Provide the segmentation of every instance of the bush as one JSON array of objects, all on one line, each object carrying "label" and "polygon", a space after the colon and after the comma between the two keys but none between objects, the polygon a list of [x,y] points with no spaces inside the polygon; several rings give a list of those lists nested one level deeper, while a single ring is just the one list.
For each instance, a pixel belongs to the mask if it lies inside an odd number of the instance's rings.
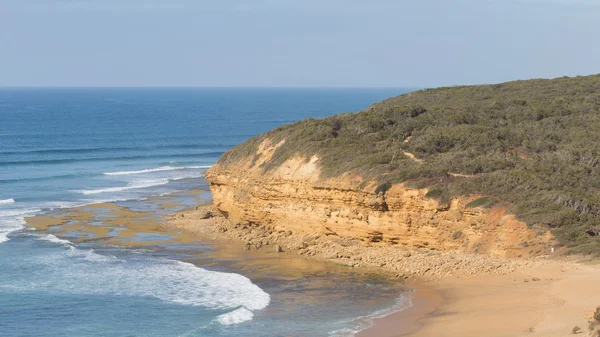
[{"label": "bush", "polygon": [[434,189],[429,190],[425,195],[426,198],[439,198],[443,194],[443,190],[434,188]]},{"label": "bush", "polygon": [[[366,183],[377,182],[376,193],[387,192],[386,184],[417,182],[420,187],[430,189],[426,197],[438,199],[443,205],[456,196],[484,195],[467,207],[490,207],[500,202],[530,226],[536,225],[551,230],[560,243],[574,252],[600,255],[600,235],[590,235],[600,224],[600,75],[583,77],[520,81],[484,86],[464,86],[423,90],[382,101],[359,113],[348,113],[319,120],[311,119],[283,126],[247,141],[224,154],[218,164],[236,166],[241,160],[256,159],[256,149],[266,138],[275,144],[283,139],[287,140],[261,168],[266,172],[275,169],[292,156],[304,156],[307,160],[317,154],[321,168],[321,179],[336,177],[348,172],[360,175]],[[422,161],[417,162],[403,155],[410,152]],[[453,176],[448,173],[473,175],[468,177]]]},{"label": "bush", "polygon": [[381,184],[376,188],[375,193],[376,194],[384,193],[385,194],[392,186],[392,184],[388,182]]},{"label": "bush", "polygon": [[477,199],[469,203],[464,207],[469,208],[478,208],[476,207],[489,208],[491,207],[498,202],[495,198],[486,197],[482,197],[482,198]]}]

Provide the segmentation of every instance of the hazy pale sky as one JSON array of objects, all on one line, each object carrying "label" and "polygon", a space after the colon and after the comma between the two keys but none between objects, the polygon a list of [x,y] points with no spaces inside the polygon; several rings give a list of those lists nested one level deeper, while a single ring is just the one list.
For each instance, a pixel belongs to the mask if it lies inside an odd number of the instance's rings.
[{"label": "hazy pale sky", "polygon": [[600,0],[297,0],[0,0],[0,86],[255,86],[430,87],[442,85],[492,83],[509,80],[600,73]]}]

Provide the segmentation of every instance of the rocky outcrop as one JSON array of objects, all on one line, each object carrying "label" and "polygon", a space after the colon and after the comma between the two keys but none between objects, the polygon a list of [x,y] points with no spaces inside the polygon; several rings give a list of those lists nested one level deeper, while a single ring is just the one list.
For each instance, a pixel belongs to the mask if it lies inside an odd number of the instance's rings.
[{"label": "rocky outcrop", "polygon": [[[247,250],[256,250],[261,249],[271,252],[288,254],[295,253],[311,258],[323,259],[365,271],[373,268],[380,272],[387,272],[399,278],[408,278],[415,275],[434,277],[456,275],[469,275],[487,273],[504,274],[515,270],[520,267],[529,267],[545,261],[512,260],[480,254],[466,254],[458,252],[443,252],[427,249],[414,249],[385,245],[363,245],[359,240],[347,239],[331,236],[293,232],[282,227],[229,221],[214,212],[210,205],[199,207],[195,210],[180,212],[166,218],[166,226],[189,232],[195,235],[214,240],[226,239],[236,241]],[[206,218],[207,213],[210,217]]]},{"label": "rocky outcrop", "polygon": [[[545,231],[536,231],[506,212],[505,208],[466,208],[467,204],[481,196],[455,199],[446,205],[440,205],[436,200],[425,197],[427,190],[407,188],[404,184],[393,185],[387,192],[375,193],[377,186],[351,174],[327,180],[320,179],[319,160],[315,155],[307,161],[303,158],[291,158],[275,169],[265,172],[261,164],[267,162],[275,147],[265,142],[255,157],[234,165],[218,163],[206,173],[214,200],[214,206],[224,214],[236,228],[267,228],[269,233],[287,233],[299,237],[306,237],[308,241],[324,238],[343,247],[368,247],[414,249],[445,252],[482,253],[503,258],[549,254],[552,241],[551,235]],[[308,245],[304,242],[278,240],[283,249],[307,250]]]}]

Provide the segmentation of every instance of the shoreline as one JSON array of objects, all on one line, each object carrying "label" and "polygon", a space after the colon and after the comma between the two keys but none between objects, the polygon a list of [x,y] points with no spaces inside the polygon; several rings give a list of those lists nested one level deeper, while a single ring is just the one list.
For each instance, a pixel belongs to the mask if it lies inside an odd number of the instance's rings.
[{"label": "shoreline", "polygon": [[[372,320],[372,326],[356,333],[356,337],[397,337],[402,336],[417,337],[444,336],[479,337],[483,334],[493,337],[522,336],[556,337],[570,335],[574,327],[588,327],[590,314],[600,303],[600,294],[596,294],[596,285],[600,283],[600,265],[586,264],[586,257],[547,256],[525,259],[502,259],[480,255],[433,252],[405,251],[396,248],[395,252],[411,257],[412,266],[432,265],[437,268],[415,268],[413,273],[395,275],[408,279],[407,286],[415,288],[412,307]],[[254,226],[246,224],[232,224],[226,221],[213,227],[214,234],[245,244],[248,250],[260,250],[274,247],[279,251],[283,248],[287,254],[306,256],[309,261],[325,260],[348,266],[357,266],[347,248],[334,245],[333,254],[321,247],[332,247],[332,243],[317,240],[305,234],[291,235],[281,235],[281,230],[270,231],[267,226]],[[387,254],[390,250],[380,247],[369,247],[362,249],[358,249],[354,252],[362,255],[360,268],[369,267],[376,273],[387,275],[396,271],[384,263],[378,266],[366,263],[369,253],[375,252]],[[199,209],[188,212],[178,213],[171,224],[179,228],[196,224],[194,218],[200,214],[207,222],[213,217]],[[440,265],[450,261],[452,272]],[[288,249],[301,241],[300,249]],[[497,264],[491,270],[486,263]],[[307,250],[317,254],[306,254]],[[478,270],[479,265],[487,267]],[[453,264],[458,259],[462,263]]]},{"label": "shoreline", "polygon": [[382,317],[372,319],[372,326],[356,333],[354,337],[393,337],[404,336],[416,331],[420,328],[422,319],[433,314],[442,303],[442,298],[438,292],[432,288],[423,280],[413,281],[407,283],[407,287],[414,289],[410,294],[411,298],[411,306],[402,310],[394,312]]},{"label": "shoreline", "polygon": [[[410,294],[412,306],[378,318],[369,318],[370,326],[355,333],[356,337],[408,337],[444,336],[479,337],[483,332],[487,336],[543,336],[554,337],[569,335],[574,326],[587,327],[589,313],[600,304],[600,294],[595,293],[596,285],[600,283],[600,266],[582,263],[575,258],[541,259],[514,264],[513,268],[502,273],[486,271],[470,274],[470,269],[466,268],[467,273],[457,273],[451,276],[442,273],[422,276],[415,274],[400,276],[385,268],[367,265],[349,267],[346,258],[328,258],[301,253],[307,250],[290,250],[268,240],[260,241],[270,234],[264,231],[259,236],[239,237],[239,233],[254,233],[257,228],[233,228],[231,224],[219,223],[224,220],[207,213],[205,205],[185,210],[156,214],[164,223],[145,228],[144,232],[174,236],[164,242],[182,243],[211,242],[217,247],[216,251],[199,260],[204,262],[215,258],[224,261],[233,261],[235,256],[246,256],[244,263],[235,266],[259,277],[273,273],[290,263],[295,263],[288,277],[306,277],[327,271],[335,274],[343,269],[344,273],[384,275],[391,278],[408,278],[404,286],[416,290]],[[104,212],[112,212],[118,217],[113,221],[115,226],[132,226],[119,232],[127,246],[138,247],[145,244],[152,245],[159,241],[136,242],[135,238],[139,233],[141,228],[132,211],[124,211],[115,204],[100,204],[65,210],[67,220],[77,219],[85,222],[89,217],[89,209],[100,209]],[[61,237],[59,227],[62,220],[48,216],[43,216],[31,221],[28,225]],[[106,236],[107,232],[90,224],[87,229],[98,236]],[[75,229],[74,225],[62,224],[63,235]],[[426,261],[437,258],[437,254],[419,256]],[[115,238],[105,237],[107,243],[115,243]],[[89,242],[93,240],[82,238],[80,242]]]},{"label": "shoreline", "polygon": [[478,337],[483,335],[493,337],[557,337],[573,335],[573,328],[581,327],[581,335],[587,335],[587,327],[592,321],[592,313],[600,303],[600,295],[596,291],[600,276],[600,265],[583,263],[576,258],[561,258],[556,260],[547,260],[532,267],[519,269],[511,273],[502,275],[478,275],[470,277],[444,277],[423,283],[426,287],[422,292],[421,301],[433,301],[427,297],[431,294],[439,300],[433,305],[419,304],[415,297],[416,307],[411,314],[408,310],[392,314],[380,320],[375,320],[372,327],[355,336],[360,337],[395,337],[406,336],[413,337],[446,336]]},{"label": "shoreline", "polygon": [[[243,243],[236,244],[230,237],[213,232],[213,219],[205,219],[205,222],[195,223],[194,229],[169,226],[168,220],[161,224],[161,219],[171,218],[178,214],[196,212],[194,207],[172,212],[158,213],[154,211],[143,213],[121,206],[117,202],[116,203],[93,204],[72,208],[61,209],[54,212],[27,218],[27,226],[33,229],[40,234],[51,234],[58,240],[67,240],[74,244],[119,246],[133,248],[148,248],[168,252],[167,245],[180,246],[184,249],[183,254],[189,256],[181,260],[211,270],[226,270],[246,276],[258,285],[269,285],[271,278],[292,280],[297,279],[308,279],[321,283],[337,279],[364,284],[378,282],[396,284],[392,287],[407,289],[402,281],[392,275],[369,268],[354,268],[297,254],[278,253],[270,249],[247,249]],[[370,313],[367,308],[366,316],[348,316],[352,326],[361,324],[372,319],[361,320],[361,317],[370,317],[375,311]],[[95,215],[102,215],[104,224],[115,229],[109,230],[95,221]],[[213,247],[207,251],[196,252],[194,247],[198,244],[204,247]],[[165,208],[173,208],[174,204],[163,204]],[[139,236],[146,238],[142,241],[137,240]],[[72,235],[86,233],[80,237]],[[351,327],[358,330],[363,327]],[[113,237],[110,233],[119,234]],[[385,275],[385,280],[380,278]]]}]

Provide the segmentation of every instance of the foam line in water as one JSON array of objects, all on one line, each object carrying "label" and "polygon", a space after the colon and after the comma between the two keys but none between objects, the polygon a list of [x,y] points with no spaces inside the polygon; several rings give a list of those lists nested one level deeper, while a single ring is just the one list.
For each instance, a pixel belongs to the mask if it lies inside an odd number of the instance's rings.
[{"label": "foam line in water", "polygon": [[187,166],[179,167],[165,166],[156,168],[133,171],[126,171],[110,172],[106,172],[103,174],[109,176],[132,175],[150,173],[154,172],[169,171],[177,170],[192,169],[207,169],[211,166]]},{"label": "foam line in water", "polygon": [[230,325],[237,324],[248,321],[252,320],[254,316],[254,313],[244,307],[241,307],[231,312],[223,314],[217,317],[217,321],[222,325]]},{"label": "foam line in water", "polygon": [[201,177],[204,175],[194,172],[186,172],[188,173],[184,173],[176,175],[172,175],[167,178],[167,179],[175,181],[179,180],[197,178]]},{"label": "foam line in water", "polygon": [[[109,255],[107,256],[96,253],[93,249],[79,249],[72,245],[66,245],[69,249],[67,255],[74,258],[88,262],[96,263],[109,262],[126,262],[121,260],[114,256]],[[66,241],[70,243],[70,241],[58,239],[62,241]]]},{"label": "foam line in water", "polygon": [[39,240],[41,240],[51,242],[57,244],[69,246],[71,246],[74,244],[73,243],[67,240],[61,239],[51,234],[47,234],[39,238]]},{"label": "foam line in water", "polygon": [[18,216],[20,217],[15,217],[11,219],[9,218],[0,218],[0,244],[9,240],[8,235],[13,232],[20,230],[24,228],[25,221],[23,216]]},{"label": "foam line in water", "polygon": [[135,189],[147,188],[150,187],[164,185],[168,183],[170,179],[161,179],[157,180],[149,180],[132,182],[126,186],[91,190],[76,190],[72,192],[80,193],[86,195],[90,195],[103,193],[118,192]]},{"label": "foam line in water", "polygon": [[159,158],[205,158],[218,157],[224,153],[222,152],[212,152],[192,153],[156,155],[130,156],[106,157],[69,158],[63,158],[45,159],[5,161],[0,160],[0,166],[23,165],[31,165],[38,164],[36,165],[53,164],[65,164],[79,162],[117,161]]},{"label": "foam line in water", "polygon": [[11,198],[12,199],[8,199],[0,200],[0,205],[7,204],[11,204],[15,203],[15,200]]},{"label": "foam line in water", "polygon": [[16,209],[0,210],[0,225],[4,219],[5,220],[4,218],[8,218],[18,216],[26,216],[40,211],[40,209],[27,208],[25,209]]},{"label": "foam line in water", "polygon": [[351,328],[347,328],[330,332],[328,335],[332,337],[349,337],[353,336],[357,333],[373,326],[373,320],[385,317],[394,313],[405,310],[413,306],[411,291],[403,294],[396,300],[396,303],[391,307],[377,311],[369,315],[355,318],[347,322],[353,327]]},{"label": "foam line in water", "polygon": [[[31,272],[26,275],[26,282],[22,278],[10,279],[0,286],[16,292],[28,292],[41,290],[69,294],[89,294],[109,296],[126,296],[157,299],[171,305],[181,305],[198,306],[213,310],[230,311],[217,317],[213,320],[225,325],[236,324],[250,320],[254,315],[252,311],[264,309],[270,302],[270,296],[247,278],[240,274],[212,271],[198,267],[190,263],[165,259],[147,257],[139,254],[129,255],[123,260],[111,255],[100,254],[91,249],[82,249],[51,236],[45,236],[39,239],[62,244],[64,248],[38,255],[28,261],[31,265]],[[18,272],[19,265],[14,265],[15,270],[5,270],[9,273]]]},{"label": "foam line in water", "polygon": [[24,228],[25,222],[24,218],[29,215],[32,215],[40,211],[39,209],[16,209],[12,210],[0,211],[0,244],[9,240],[8,235],[13,232],[20,230]]},{"label": "foam line in water", "polygon": [[7,236],[10,232],[4,232],[0,231],[0,244],[5,242],[9,240]]},{"label": "foam line in water", "polygon": [[[118,198],[109,198],[87,199],[82,199],[78,201],[68,202],[47,202],[40,204],[44,210],[49,210],[71,208],[83,207],[84,206],[96,204],[100,204],[114,202],[134,200],[145,200],[148,198]],[[80,191],[72,191],[78,193]]]}]

